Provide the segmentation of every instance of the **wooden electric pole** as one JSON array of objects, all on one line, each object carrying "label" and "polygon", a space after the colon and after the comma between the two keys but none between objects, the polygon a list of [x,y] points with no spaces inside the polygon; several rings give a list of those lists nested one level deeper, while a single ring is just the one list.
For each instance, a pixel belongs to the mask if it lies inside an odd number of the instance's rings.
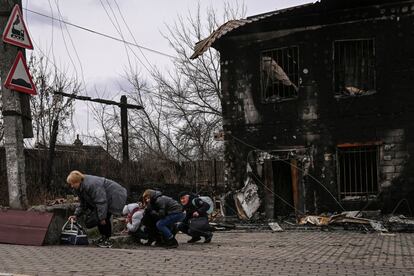
[{"label": "wooden electric pole", "polygon": [[122,95],[120,101],[120,105],[121,111],[120,109],[121,117],[121,134],[122,138],[123,162],[128,161],[129,161],[129,152],[128,131],[128,114],[127,101],[127,97],[124,95]]},{"label": "wooden electric pole", "polygon": [[88,101],[100,103],[108,105],[115,105],[120,107],[121,121],[122,150],[123,150],[122,160],[124,163],[129,161],[129,156],[128,133],[128,109],[135,109],[140,110],[144,108],[138,105],[128,104],[127,102],[127,98],[125,95],[121,96],[120,102],[116,102],[114,101],[96,98],[91,98],[86,96],[82,96],[70,94],[62,92],[54,92],[55,95],[59,95],[70,98],[78,100]]},{"label": "wooden electric pole", "polygon": [[[4,144],[6,155],[7,173],[9,200],[9,206],[13,209],[23,209],[27,208],[28,204],[26,192],[25,165],[23,137],[22,106],[22,98],[20,93],[8,89],[4,87],[4,83],[20,48],[0,41],[0,60],[2,104],[2,111],[4,123]],[[1,30],[4,30],[7,21],[15,4],[21,5],[21,0],[0,0],[0,22]]]}]

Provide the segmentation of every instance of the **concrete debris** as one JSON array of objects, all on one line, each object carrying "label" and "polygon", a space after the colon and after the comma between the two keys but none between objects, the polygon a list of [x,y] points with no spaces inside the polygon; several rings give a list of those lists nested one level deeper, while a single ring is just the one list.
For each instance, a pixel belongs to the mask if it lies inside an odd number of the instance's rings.
[{"label": "concrete debris", "polygon": [[412,218],[410,219],[402,215],[398,216],[392,216],[388,218],[387,223],[387,227],[393,232],[410,232],[410,233],[414,232],[414,221]]},{"label": "concrete debris", "polygon": [[283,230],[278,223],[274,222],[271,222],[268,224],[272,231],[275,232],[282,232]]},{"label": "concrete debris", "polygon": [[381,232],[388,232],[388,230],[383,226],[381,222],[377,221],[375,221],[371,220],[370,223],[371,226],[375,231],[383,233]]},{"label": "concrete debris", "polygon": [[388,232],[388,229],[383,226],[382,222],[374,220],[358,217],[356,216],[360,216],[359,212],[353,211],[351,212],[344,212],[340,214],[336,215],[328,216],[307,216],[300,218],[299,223],[301,225],[309,223],[318,226],[323,226],[339,224],[346,224],[367,225],[371,225],[372,229],[378,232]]},{"label": "concrete debris", "polygon": [[363,218],[352,217],[348,217],[345,215],[341,214],[339,215],[335,215],[331,217],[330,223],[347,223],[362,224],[369,225],[371,220]]},{"label": "concrete debris", "polygon": [[407,217],[400,215],[402,216],[393,216],[388,219],[388,222],[391,223],[397,223],[410,225],[414,225],[414,220],[406,218]]}]

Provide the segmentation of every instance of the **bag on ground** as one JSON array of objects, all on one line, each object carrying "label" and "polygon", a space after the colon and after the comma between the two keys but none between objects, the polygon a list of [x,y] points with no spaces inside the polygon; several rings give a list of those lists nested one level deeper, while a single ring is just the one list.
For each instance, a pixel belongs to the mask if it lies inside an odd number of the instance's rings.
[{"label": "bag on ground", "polygon": [[198,218],[193,218],[189,220],[189,229],[195,232],[203,233],[211,231],[211,229],[207,217],[196,217]]},{"label": "bag on ground", "polygon": [[89,244],[87,236],[85,231],[84,230],[78,223],[70,221],[67,221],[63,226],[62,228],[61,235],[60,239],[62,244],[79,245],[87,245]]}]

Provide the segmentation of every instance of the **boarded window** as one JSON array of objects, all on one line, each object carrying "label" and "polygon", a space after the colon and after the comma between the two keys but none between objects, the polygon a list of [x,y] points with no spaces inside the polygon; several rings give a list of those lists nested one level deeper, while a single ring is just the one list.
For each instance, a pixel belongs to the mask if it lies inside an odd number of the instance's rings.
[{"label": "boarded window", "polygon": [[281,100],[295,98],[297,97],[299,82],[299,51],[297,46],[281,48],[261,52],[261,84],[262,98],[263,102],[275,102]]},{"label": "boarded window", "polygon": [[338,171],[338,178],[340,193],[340,198],[342,199],[349,196],[363,196],[376,195],[378,192],[378,167],[379,145],[363,145],[365,146],[338,147]]},{"label": "boarded window", "polygon": [[350,40],[334,41],[334,85],[336,95],[349,96],[367,95],[375,93],[375,54],[374,39],[361,39],[359,40]]}]

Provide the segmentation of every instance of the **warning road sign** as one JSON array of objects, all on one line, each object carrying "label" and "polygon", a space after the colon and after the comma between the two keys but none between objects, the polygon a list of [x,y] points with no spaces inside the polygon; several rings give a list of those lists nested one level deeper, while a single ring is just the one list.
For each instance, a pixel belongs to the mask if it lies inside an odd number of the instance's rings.
[{"label": "warning road sign", "polygon": [[7,43],[12,44],[16,46],[29,49],[33,49],[33,45],[30,38],[25,24],[23,18],[20,8],[18,4],[16,4],[13,9],[3,33],[3,41]]},{"label": "warning road sign", "polygon": [[30,75],[28,68],[24,59],[22,52],[19,51],[12,67],[10,71],[4,84],[5,87],[9,89],[29,94],[35,95],[37,94],[35,86]]}]

